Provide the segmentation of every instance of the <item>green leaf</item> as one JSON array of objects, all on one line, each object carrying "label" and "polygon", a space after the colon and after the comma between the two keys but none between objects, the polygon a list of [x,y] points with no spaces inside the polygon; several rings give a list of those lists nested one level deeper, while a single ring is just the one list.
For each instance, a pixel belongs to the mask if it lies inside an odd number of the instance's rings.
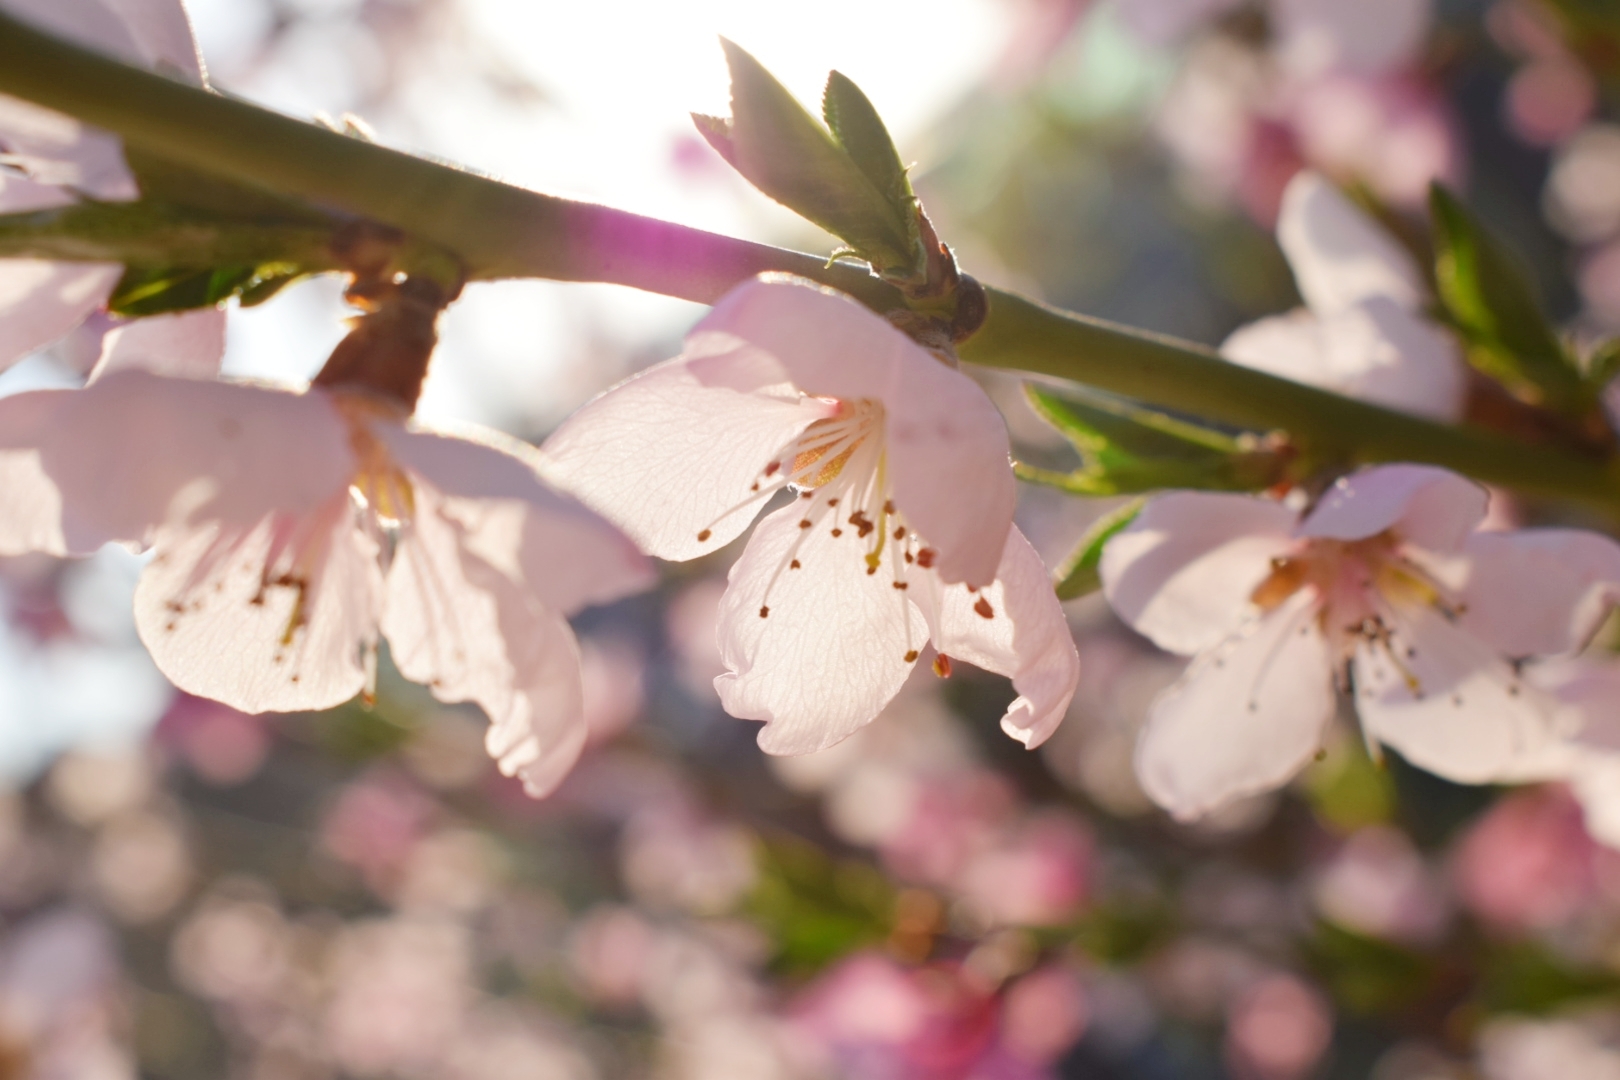
[{"label": "green leaf", "polygon": [[894,923],[896,896],[894,888],[875,866],[854,860],[834,860],[817,845],[787,834],[775,834],[762,839],[756,851],[757,880],[743,907],[755,925],[767,933],[775,945],[774,968],[792,975],[808,975],[855,950],[882,942]]},{"label": "green leaf", "polygon": [[1487,232],[1468,210],[1439,184],[1431,185],[1430,209],[1435,236],[1437,288],[1446,315],[1467,342],[1470,362],[1485,374],[1538,403],[1566,410],[1583,410],[1590,404],[1576,363],[1541,310],[1529,284],[1511,253]]},{"label": "green leaf", "polygon": [[1584,373],[1587,384],[1594,395],[1600,391],[1620,373],[1620,338],[1606,340],[1592,350],[1586,360]]},{"label": "green leaf", "polygon": [[905,168],[883,121],[870,101],[854,82],[840,72],[834,71],[829,76],[823,99],[823,115],[834,136],[850,158],[879,192],[883,194],[893,210],[907,226],[909,239],[914,249],[919,242],[915,209],[916,199]]},{"label": "green leaf", "polygon": [[231,266],[214,268],[129,266],[109,297],[108,310],[116,314],[131,317],[142,317],[215,306],[233,297],[240,297],[243,307],[265,302],[287,284],[308,275],[308,271],[288,263],[269,263],[255,266]]},{"label": "green leaf", "polygon": [[1137,498],[1098,519],[1088,529],[1074,551],[1059,569],[1055,591],[1060,601],[1075,599],[1095,591],[1101,586],[1098,569],[1104,548],[1107,542],[1131,524],[1139,514],[1146,500]]},{"label": "green leaf", "polygon": [[[920,254],[912,238],[914,229],[829,131],[820,125],[756,59],[730,41],[722,39],[731,75],[732,117],[729,123],[712,117],[694,116],[699,132],[747,179],[767,195],[836,236],[856,250],[881,273],[908,277],[918,269]],[[856,141],[866,149],[871,132],[863,130]]]},{"label": "green leaf", "polygon": [[1019,477],[1090,497],[1129,494],[1172,488],[1216,490],[1258,490],[1277,482],[1286,472],[1287,458],[1281,450],[1263,448],[1250,436],[1233,436],[1127,402],[1098,395],[1082,397],[1072,390],[1061,396],[1035,384],[1026,384],[1026,393],[1034,410],[1064,435],[1084,459],[1081,469],[1066,473],[1018,465]]}]

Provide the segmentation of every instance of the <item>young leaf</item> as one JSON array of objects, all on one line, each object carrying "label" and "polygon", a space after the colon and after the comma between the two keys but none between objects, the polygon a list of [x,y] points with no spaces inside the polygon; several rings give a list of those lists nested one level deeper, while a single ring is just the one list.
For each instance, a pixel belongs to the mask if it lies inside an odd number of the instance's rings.
[{"label": "young leaf", "polygon": [[1545,317],[1511,253],[1485,231],[1467,209],[1438,183],[1431,186],[1430,208],[1435,236],[1437,288],[1447,316],[1468,342],[1470,361],[1485,374],[1550,406],[1567,409],[1585,408],[1582,380],[1574,361]]},{"label": "young leaf", "polygon": [[1063,434],[1084,459],[1081,469],[1064,473],[1018,465],[1019,477],[1087,496],[1107,496],[1173,488],[1221,490],[1252,490],[1267,487],[1281,479],[1288,462],[1281,452],[1256,446],[1250,436],[1235,437],[1126,402],[1100,397],[1060,396],[1033,384],[1026,384],[1026,393],[1034,410]]},{"label": "young leaf", "polygon": [[843,240],[881,273],[908,276],[918,268],[918,249],[912,238],[914,229],[826,128],[822,127],[756,59],[734,44],[722,39],[732,79],[732,117],[729,124],[711,117],[693,117],[701,133],[747,179],[761,191]]},{"label": "young leaf", "polygon": [[887,199],[891,207],[908,228],[908,235],[913,247],[919,243],[915,205],[916,200],[905,169],[886,127],[870,101],[854,82],[840,72],[834,71],[829,75],[823,98],[823,115],[834,136],[858,168]]},{"label": "young leaf", "polygon": [[1108,541],[1131,524],[1139,514],[1146,500],[1137,498],[1096,520],[1089,528],[1074,551],[1058,570],[1055,591],[1059,599],[1065,601],[1081,597],[1097,590],[1101,585],[1098,569],[1104,548]]}]

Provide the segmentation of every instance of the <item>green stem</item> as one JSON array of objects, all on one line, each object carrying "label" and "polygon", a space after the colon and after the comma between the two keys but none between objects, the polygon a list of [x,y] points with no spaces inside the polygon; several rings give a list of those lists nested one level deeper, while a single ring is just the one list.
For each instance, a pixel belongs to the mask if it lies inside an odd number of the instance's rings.
[{"label": "green stem", "polygon": [[[902,306],[895,289],[856,268],[586,203],[544,195],[373,144],[172,81],[80,49],[0,14],[0,90],[73,115],[122,136],[126,144],[181,165],[330,210],[379,221],[459,254],[472,278],[528,277],[617,283],[707,304],[756,272],[784,269],[843,289],[881,312]],[[1620,517],[1620,474],[1612,467],[1479,431],[1436,424],[1225,363],[1204,347],[1049,308],[1013,294],[991,289],[991,317],[961,351],[965,361],[1069,379],[1156,405],[1251,429],[1289,431],[1315,455],[1354,462],[1417,461],[1437,464],[1534,494],[1566,498]]]}]

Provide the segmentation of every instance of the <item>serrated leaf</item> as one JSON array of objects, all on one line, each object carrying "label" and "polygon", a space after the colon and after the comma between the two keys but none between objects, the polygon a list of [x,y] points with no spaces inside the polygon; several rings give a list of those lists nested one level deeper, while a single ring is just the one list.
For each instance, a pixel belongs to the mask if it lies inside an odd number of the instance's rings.
[{"label": "serrated leaf", "polygon": [[767,195],[836,236],[856,250],[881,273],[909,275],[917,269],[918,252],[905,221],[829,131],[818,123],[757,60],[733,43],[722,39],[731,75],[733,116],[724,128],[709,118],[697,120],[700,131],[744,177]]},{"label": "serrated leaf", "polygon": [[1435,237],[1437,290],[1446,315],[1467,342],[1470,362],[1485,374],[1520,393],[1552,407],[1581,410],[1589,404],[1577,366],[1541,310],[1527,280],[1511,253],[1485,230],[1472,214],[1439,184],[1431,185],[1430,210]]},{"label": "serrated leaf", "polygon": [[838,71],[829,74],[823,98],[823,116],[834,136],[855,164],[888,200],[893,210],[907,226],[909,240],[914,248],[919,242],[915,210],[915,197],[905,168],[883,121],[870,101],[854,82]]},{"label": "serrated leaf", "polygon": [[1018,465],[1019,477],[1085,496],[1111,496],[1174,488],[1214,490],[1255,490],[1269,486],[1282,478],[1287,461],[1277,452],[1257,447],[1248,438],[1239,438],[1126,402],[1099,396],[1082,399],[1074,393],[1060,395],[1033,384],[1026,384],[1026,393],[1034,410],[1063,434],[1083,458],[1082,468],[1067,473]]},{"label": "serrated leaf", "polygon": [[1101,588],[1099,568],[1103,550],[1109,540],[1129,526],[1139,514],[1146,500],[1139,497],[1093,522],[1074,551],[1059,569],[1054,589],[1059,599],[1063,601],[1079,598]]}]

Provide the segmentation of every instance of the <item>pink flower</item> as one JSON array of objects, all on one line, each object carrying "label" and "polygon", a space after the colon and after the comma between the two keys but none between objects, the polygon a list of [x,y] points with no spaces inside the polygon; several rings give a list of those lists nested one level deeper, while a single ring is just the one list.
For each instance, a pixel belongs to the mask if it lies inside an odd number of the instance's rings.
[{"label": "pink flower", "polygon": [[1284,783],[1312,758],[1336,709],[1335,682],[1351,689],[1368,743],[1389,745],[1413,763],[1455,781],[1472,783],[1510,777],[1539,760],[1558,739],[1558,705],[1519,676],[1516,660],[1577,649],[1601,620],[1620,581],[1620,544],[1576,529],[1476,532],[1486,512],[1487,493],[1471,481],[1432,466],[1394,465],[1365,470],[1337,482],[1304,518],[1282,504],[1248,496],[1180,492],[1155,499],[1105,550],[1101,570],[1106,597],[1123,620],[1168,651],[1196,657],[1183,678],[1155,701],[1137,749],[1137,769],[1151,798],[1186,819]]},{"label": "pink flower", "polygon": [[740,534],[773,494],[791,490],[796,500],[764,518],[732,569],[717,633],[726,670],[714,684],[728,713],[766,722],[759,744],[770,754],[808,753],[829,746],[870,721],[897,692],[930,639],[940,652],[1012,678],[1019,695],[1003,718],[1004,731],[1033,747],[1058,724],[1078,681],[1078,659],[1041,561],[1011,522],[1015,495],[1004,422],[978,386],[848,297],[788,276],[766,275],[733,289],[690,334],[683,353],[606,392],[563,425],[546,445],[556,475],[590,505],[621,525],[650,554],[680,561],[713,552]]},{"label": "pink flower", "polygon": [[519,445],[498,445],[493,434],[458,439],[406,428],[402,408],[364,393],[317,389],[301,394],[125,371],[78,390],[29,392],[0,400],[0,552],[83,553],[111,540],[153,547],[135,596],[137,629],[160,669],[182,689],[251,712],[317,709],[338,704],[373,684],[378,637],[387,637],[398,669],[447,702],[476,701],[491,717],[488,747],[507,775],[521,775],[532,794],[549,792],[571,766],[585,740],[577,648],[563,615],[646,586],[650,569],[617,530],[542,483]]},{"label": "pink flower", "polygon": [[[15,214],[67,206],[84,196],[107,202],[139,198],[136,181],[125,163],[119,139],[73,118],[0,94],[0,164],[17,171],[0,175],[0,213]],[[7,0],[7,12],[79,44],[200,86],[205,79],[185,11],[179,0]],[[118,264],[19,259],[0,260],[0,369],[63,337],[103,307],[123,271]],[[222,324],[222,314],[210,310],[205,318]],[[217,371],[219,352],[211,358]],[[193,315],[192,326],[205,316]]]},{"label": "pink flower", "polygon": [[1461,416],[1466,385],[1461,354],[1453,337],[1423,315],[1427,292],[1418,265],[1386,232],[1320,175],[1307,171],[1296,174],[1285,191],[1276,232],[1293,272],[1307,307],[1240,327],[1220,348],[1225,358],[1259,370],[1391,407],[1451,421]]}]

